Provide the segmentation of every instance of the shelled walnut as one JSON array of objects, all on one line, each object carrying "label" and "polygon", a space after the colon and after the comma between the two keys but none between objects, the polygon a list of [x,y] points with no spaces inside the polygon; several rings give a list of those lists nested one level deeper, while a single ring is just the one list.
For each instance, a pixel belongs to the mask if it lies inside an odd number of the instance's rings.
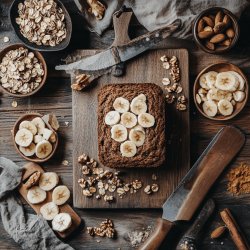
[{"label": "shelled walnut", "polygon": [[97,20],[101,20],[103,17],[106,9],[105,7],[100,1],[96,0],[87,0],[88,5],[89,3],[90,9],[89,7],[88,11],[95,16]]},{"label": "shelled walnut", "polygon": [[90,236],[98,236],[103,237],[114,238],[115,234],[116,234],[116,230],[114,229],[114,225],[112,221],[113,220],[107,219],[104,222],[103,220],[99,226],[100,227],[87,227],[87,231]]}]

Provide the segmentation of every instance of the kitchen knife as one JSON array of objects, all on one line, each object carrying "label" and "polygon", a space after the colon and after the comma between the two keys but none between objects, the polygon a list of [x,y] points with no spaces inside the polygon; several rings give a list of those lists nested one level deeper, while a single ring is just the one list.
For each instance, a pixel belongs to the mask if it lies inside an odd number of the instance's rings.
[{"label": "kitchen knife", "polygon": [[185,234],[184,234],[177,247],[176,250],[197,250],[197,244],[203,228],[209,217],[210,217],[214,210],[215,206],[213,199],[209,199],[205,204],[197,217],[194,222]]},{"label": "kitchen knife", "polygon": [[96,71],[109,68],[113,66],[126,61],[142,53],[151,48],[160,42],[164,39],[169,36],[181,26],[181,22],[180,19],[176,19],[173,23],[160,29],[147,33],[132,40],[126,44],[118,46],[114,46],[104,51],[97,54],[77,61],[66,65],[60,65],[55,67],[56,70],[80,70],[88,72],[92,71]]},{"label": "kitchen knife", "polygon": [[231,126],[226,126],[219,131],[199,158],[187,174],[182,180],[179,185],[166,201],[163,205],[163,213],[162,218],[159,218],[154,231],[151,235],[139,249],[142,250],[154,250],[158,249],[163,241],[174,225],[175,222],[180,221],[189,221],[199,206],[209,190],[224,169],[236,155],[240,150],[244,144],[245,140],[245,136],[238,128]]}]

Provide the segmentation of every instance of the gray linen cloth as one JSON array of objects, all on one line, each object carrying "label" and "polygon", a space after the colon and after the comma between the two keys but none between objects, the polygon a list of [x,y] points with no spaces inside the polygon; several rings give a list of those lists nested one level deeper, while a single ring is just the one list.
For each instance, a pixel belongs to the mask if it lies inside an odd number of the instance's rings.
[{"label": "gray linen cloth", "polygon": [[249,0],[100,0],[107,8],[103,20],[96,20],[96,18],[87,11],[86,0],[74,0],[79,9],[82,13],[89,26],[90,30],[100,34],[106,29],[108,28],[112,21],[112,14],[124,5],[127,7],[132,9],[139,22],[148,30],[151,31],[162,27],[171,23],[179,17],[182,21],[182,29],[174,34],[175,37],[186,39],[192,37],[192,22],[198,13],[208,8],[217,6],[226,8],[239,17],[244,9],[249,4]]},{"label": "gray linen cloth", "polygon": [[15,195],[16,189],[21,181],[22,173],[22,169],[10,160],[0,156],[0,212],[3,224],[6,231],[23,249],[28,250],[43,250],[47,249],[56,250],[73,250],[73,248],[59,240],[56,236],[53,231],[45,220],[41,216],[25,213],[24,212],[22,205]]}]

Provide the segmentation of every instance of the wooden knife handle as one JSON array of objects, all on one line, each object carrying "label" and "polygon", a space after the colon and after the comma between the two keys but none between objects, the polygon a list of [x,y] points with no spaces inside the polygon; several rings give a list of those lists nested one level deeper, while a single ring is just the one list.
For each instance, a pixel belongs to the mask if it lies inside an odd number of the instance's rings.
[{"label": "wooden knife handle", "polygon": [[171,229],[174,225],[175,224],[171,222],[163,219],[162,218],[158,218],[157,221],[155,228],[155,229],[150,236],[143,244],[143,245],[139,247],[139,250],[155,250],[159,248],[167,235],[170,231]]}]

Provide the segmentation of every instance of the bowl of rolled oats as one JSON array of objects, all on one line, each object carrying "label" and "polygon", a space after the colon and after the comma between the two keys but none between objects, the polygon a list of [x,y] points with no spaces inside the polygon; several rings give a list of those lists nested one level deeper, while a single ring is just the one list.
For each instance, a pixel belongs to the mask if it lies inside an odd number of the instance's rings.
[{"label": "bowl of rolled oats", "polygon": [[30,96],[34,94],[41,89],[45,82],[47,77],[47,68],[46,63],[41,53],[37,51],[33,51],[27,48],[21,44],[14,44],[7,47],[0,52],[0,87],[3,91],[9,95],[17,97],[25,97]]},{"label": "bowl of rolled oats", "polygon": [[41,51],[57,51],[65,49],[68,45],[70,41],[71,37],[72,29],[72,24],[71,19],[66,9],[62,3],[58,0],[14,0],[11,6],[9,14],[12,26],[18,37],[28,48],[35,49]]}]

